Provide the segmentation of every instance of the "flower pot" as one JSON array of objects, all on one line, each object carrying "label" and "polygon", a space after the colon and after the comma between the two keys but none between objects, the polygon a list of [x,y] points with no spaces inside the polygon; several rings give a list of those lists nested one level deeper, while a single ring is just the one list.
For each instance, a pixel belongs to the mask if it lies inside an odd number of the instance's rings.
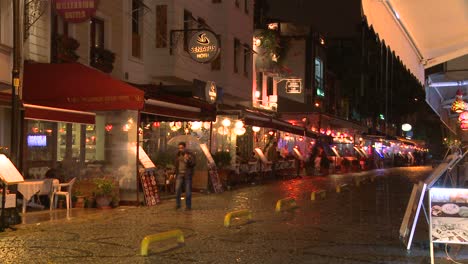
[{"label": "flower pot", "polygon": [[77,199],[75,203],[74,202],[74,207],[77,208],[84,208],[85,204],[85,196],[76,196],[76,200]]},{"label": "flower pot", "polygon": [[107,209],[111,208],[110,205],[112,198],[109,196],[97,196],[96,199],[96,204],[97,208],[103,209]]}]

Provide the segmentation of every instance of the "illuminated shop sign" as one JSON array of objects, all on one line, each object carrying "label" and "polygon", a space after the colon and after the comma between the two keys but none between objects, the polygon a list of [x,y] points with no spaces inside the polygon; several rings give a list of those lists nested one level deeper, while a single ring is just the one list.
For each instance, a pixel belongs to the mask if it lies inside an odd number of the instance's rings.
[{"label": "illuminated shop sign", "polygon": [[217,95],[217,88],[215,82],[209,81],[206,83],[205,90],[206,99],[209,103],[213,103],[216,101]]},{"label": "illuminated shop sign", "polygon": [[65,21],[71,23],[80,23],[86,21],[92,17],[96,11],[97,5],[97,0],[54,0],[54,6],[56,11],[58,15],[62,16]]},{"label": "illuminated shop sign", "polygon": [[286,85],[285,87],[286,89],[286,93],[291,93],[298,94],[302,92],[302,80],[300,79],[289,79],[286,81]]},{"label": "illuminated shop sign", "polygon": [[189,43],[189,53],[192,59],[200,63],[207,63],[213,61],[218,56],[220,51],[219,42],[216,36],[213,32],[206,30],[202,30],[197,32],[190,38]]}]

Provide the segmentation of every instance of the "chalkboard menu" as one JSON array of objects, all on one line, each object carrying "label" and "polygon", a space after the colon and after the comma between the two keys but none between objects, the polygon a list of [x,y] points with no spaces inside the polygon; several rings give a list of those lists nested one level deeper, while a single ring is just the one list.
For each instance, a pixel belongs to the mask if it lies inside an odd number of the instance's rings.
[{"label": "chalkboard menu", "polygon": [[221,182],[219,178],[219,175],[217,171],[217,167],[213,158],[206,145],[207,144],[200,144],[200,147],[205,155],[207,159],[208,163],[208,171],[211,183],[212,183],[213,189],[215,193],[220,193],[224,191]]},{"label": "chalkboard menu", "polygon": [[208,164],[208,171],[213,188],[214,192],[216,193],[220,193],[224,191],[223,187],[220,181],[216,165]]},{"label": "chalkboard menu", "polygon": [[153,206],[159,203],[160,203],[160,198],[157,186],[156,177],[156,171],[153,167],[153,169],[147,169],[141,170],[139,174],[142,188],[144,193],[145,202],[147,206]]}]

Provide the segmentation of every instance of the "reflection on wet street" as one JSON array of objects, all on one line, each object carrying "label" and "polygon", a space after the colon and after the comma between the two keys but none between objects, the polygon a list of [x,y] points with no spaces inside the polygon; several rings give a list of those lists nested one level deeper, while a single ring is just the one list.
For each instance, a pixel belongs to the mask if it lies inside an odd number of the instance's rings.
[{"label": "reflection on wet street", "polygon": [[[34,218],[34,213],[26,217],[26,224],[16,226],[19,230],[0,233],[1,259],[7,263],[250,263],[429,263],[429,250],[421,246],[428,239],[426,223],[422,222],[416,231],[415,245],[409,253],[398,239],[398,233],[413,184],[431,173],[431,167],[415,167],[411,168],[398,168],[324,177],[304,177],[296,179],[272,181],[265,180],[263,184],[239,187],[221,194],[195,195],[192,211],[175,211],[173,200],[164,200],[162,204],[154,207],[124,207],[103,211],[79,211],[74,209],[69,219],[58,217],[52,221]],[[148,257],[139,256],[141,239],[145,236],[174,229],[183,230],[186,245],[172,248],[174,241],[160,242],[150,245]],[[252,222],[235,219],[230,229],[223,226],[224,216],[229,212],[249,208],[253,214]],[[278,200],[289,197],[293,198],[299,206],[295,209],[275,214],[275,206]],[[311,201],[311,191],[326,190],[325,197]],[[448,263],[442,249],[436,251],[437,263]],[[349,184],[336,194],[336,185]],[[461,251],[456,257],[463,258],[463,249]],[[359,187],[355,186],[357,178],[360,182]],[[41,224],[30,224],[37,220]]]}]

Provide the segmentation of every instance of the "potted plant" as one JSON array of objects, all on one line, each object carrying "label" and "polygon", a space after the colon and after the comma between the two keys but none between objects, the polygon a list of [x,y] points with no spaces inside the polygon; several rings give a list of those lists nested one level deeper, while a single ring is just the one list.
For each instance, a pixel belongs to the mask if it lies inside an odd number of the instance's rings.
[{"label": "potted plant", "polygon": [[221,181],[229,188],[231,184],[231,180],[229,177],[231,170],[231,162],[232,158],[230,152],[224,151],[218,151],[212,155],[217,167],[219,176]]},{"label": "potted plant", "polygon": [[79,58],[79,57],[76,52],[76,51],[80,45],[79,43],[76,39],[66,36],[62,35],[58,35],[55,39],[56,50],[57,62],[60,63],[76,62]]},{"label": "potted plant", "polygon": [[95,68],[100,70],[106,73],[111,73],[113,69],[113,64],[115,60],[115,55],[116,54],[111,51],[101,47],[93,47],[91,50],[91,58],[90,65]]},{"label": "potted plant", "polygon": [[94,194],[96,198],[96,204],[98,208],[110,208],[110,206],[109,206],[113,199],[113,196],[115,185],[113,178],[103,177],[101,178],[95,178],[94,180],[95,186],[95,190]]},{"label": "potted plant", "polygon": [[78,191],[74,191],[74,193],[73,198],[74,202],[73,204],[75,208],[84,208],[85,206],[85,197],[81,191],[77,190]]}]

